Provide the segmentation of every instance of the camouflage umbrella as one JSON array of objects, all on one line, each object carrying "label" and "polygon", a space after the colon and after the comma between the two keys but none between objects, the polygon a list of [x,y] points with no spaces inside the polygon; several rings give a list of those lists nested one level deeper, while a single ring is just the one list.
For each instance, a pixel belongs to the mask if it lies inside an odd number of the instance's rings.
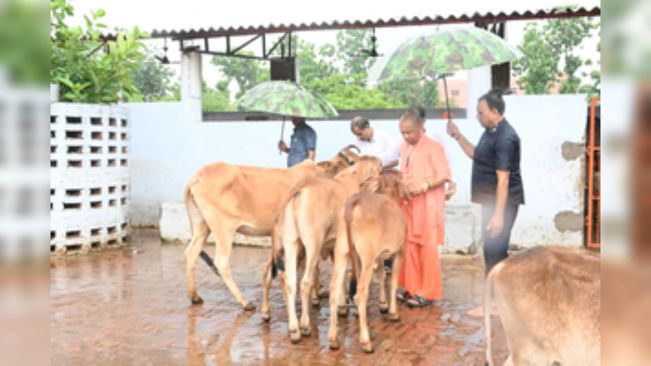
[{"label": "camouflage umbrella", "polygon": [[268,81],[257,85],[243,94],[237,101],[238,106],[246,110],[263,112],[285,116],[301,117],[313,119],[335,117],[339,115],[331,104],[319,95],[298,84],[286,81]]},{"label": "camouflage umbrella", "polygon": [[447,91],[446,74],[475,68],[503,63],[513,60],[521,56],[520,52],[501,38],[487,31],[476,27],[460,26],[452,26],[432,31],[425,32],[409,38],[381,59],[376,62],[369,72],[368,82],[376,82],[389,80],[435,78],[443,78],[445,89],[446,102],[449,116],[449,105]]},{"label": "camouflage umbrella", "polygon": [[239,107],[245,110],[264,112],[283,116],[280,140],[283,141],[285,122],[284,117],[323,118],[334,117],[338,116],[338,112],[329,102],[319,95],[310,91],[306,88],[293,82],[285,81],[267,81],[259,84],[244,93],[236,102]]}]

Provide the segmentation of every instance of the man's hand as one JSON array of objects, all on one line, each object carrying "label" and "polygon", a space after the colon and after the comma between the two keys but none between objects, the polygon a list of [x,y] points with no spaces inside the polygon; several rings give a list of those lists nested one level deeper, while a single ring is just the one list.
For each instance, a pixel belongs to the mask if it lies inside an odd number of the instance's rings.
[{"label": "man's hand", "polygon": [[415,197],[423,193],[422,192],[419,187],[418,189],[414,190],[409,190],[409,193],[410,197]]},{"label": "man's hand", "polygon": [[429,190],[430,186],[429,182],[423,182],[418,188],[413,190],[409,190],[409,193],[411,197],[417,196],[425,193]]},{"label": "man's hand", "polygon": [[289,150],[287,146],[284,141],[282,141],[282,140],[278,142],[278,149],[283,152],[288,153]]},{"label": "man's hand", "polygon": [[448,200],[456,193],[456,183],[451,181],[448,184],[447,190],[445,193],[445,199]]},{"label": "man's hand", "polygon": [[447,131],[448,135],[455,139],[455,140],[462,136],[458,128],[455,123],[450,120],[449,120],[447,124]]},{"label": "man's hand", "polygon": [[495,238],[502,232],[504,223],[503,220],[503,216],[494,214],[491,219],[487,228],[491,237]]}]

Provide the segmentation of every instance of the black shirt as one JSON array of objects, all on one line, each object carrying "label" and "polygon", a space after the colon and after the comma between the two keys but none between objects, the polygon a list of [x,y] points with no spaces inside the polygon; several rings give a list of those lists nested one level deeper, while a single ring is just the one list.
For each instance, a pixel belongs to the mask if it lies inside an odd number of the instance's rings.
[{"label": "black shirt", "polygon": [[524,196],[522,180],[520,173],[520,139],[516,132],[505,118],[495,128],[487,129],[482,135],[475,149],[472,170],[472,185],[471,198],[473,202],[481,204],[495,204],[496,198],[497,177],[496,170],[510,170],[507,205],[513,205],[524,204]]}]

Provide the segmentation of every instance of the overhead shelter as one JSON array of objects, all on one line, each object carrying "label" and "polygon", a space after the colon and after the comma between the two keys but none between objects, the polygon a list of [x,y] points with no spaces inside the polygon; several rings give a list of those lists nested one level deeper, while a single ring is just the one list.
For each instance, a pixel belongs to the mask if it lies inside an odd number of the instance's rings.
[{"label": "overhead shelter", "polygon": [[[536,9],[512,11],[460,13],[443,15],[439,14],[394,18],[382,18],[359,20],[343,20],[283,23],[277,24],[188,28],[153,29],[150,33],[150,38],[168,40],[177,42],[181,55],[181,88],[182,100],[188,104],[188,112],[193,114],[197,121],[207,118],[201,114],[201,55],[222,56],[270,61],[270,75],[272,80],[289,80],[301,82],[292,45],[294,32],[355,29],[370,29],[394,27],[469,24],[485,29],[504,38],[507,21],[519,21],[601,16],[601,8],[597,6],[591,8],[579,7],[558,7],[551,9]],[[510,84],[510,63],[491,66],[489,82],[477,84],[477,90],[489,87],[509,88]],[[211,113],[210,120],[225,119],[217,113]],[[103,36],[107,39],[113,39],[116,34],[108,33]],[[465,110],[456,110],[456,115],[465,115]],[[257,41],[258,48],[252,49],[252,44]],[[258,115],[251,118],[263,118]],[[232,119],[233,115],[226,118]]]}]

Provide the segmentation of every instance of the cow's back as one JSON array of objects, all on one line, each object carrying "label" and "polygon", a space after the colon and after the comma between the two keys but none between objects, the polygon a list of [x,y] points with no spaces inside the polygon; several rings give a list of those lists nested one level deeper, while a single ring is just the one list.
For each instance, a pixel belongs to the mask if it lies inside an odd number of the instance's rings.
[{"label": "cow's back", "polygon": [[[539,352],[549,356],[549,361],[558,361],[563,365],[595,365],[599,363],[600,327],[600,264],[598,256],[583,250],[559,247],[537,247],[512,256],[499,264],[491,271],[495,299],[512,351],[516,353],[519,346],[528,348],[521,352]],[[534,348],[538,351],[532,351],[530,347]]]},{"label": "cow's back", "polygon": [[300,181],[317,175],[317,169],[315,164],[311,162],[304,162],[290,169],[268,168],[233,165],[219,162],[207,165],[200,169],[188,184],[194,199],[201,200],[215,212],[222,217],[234,220],[251,229],[251,234],[262,235],[268,235],[276,212],[280,205],[283,198],[290,189]]}]

